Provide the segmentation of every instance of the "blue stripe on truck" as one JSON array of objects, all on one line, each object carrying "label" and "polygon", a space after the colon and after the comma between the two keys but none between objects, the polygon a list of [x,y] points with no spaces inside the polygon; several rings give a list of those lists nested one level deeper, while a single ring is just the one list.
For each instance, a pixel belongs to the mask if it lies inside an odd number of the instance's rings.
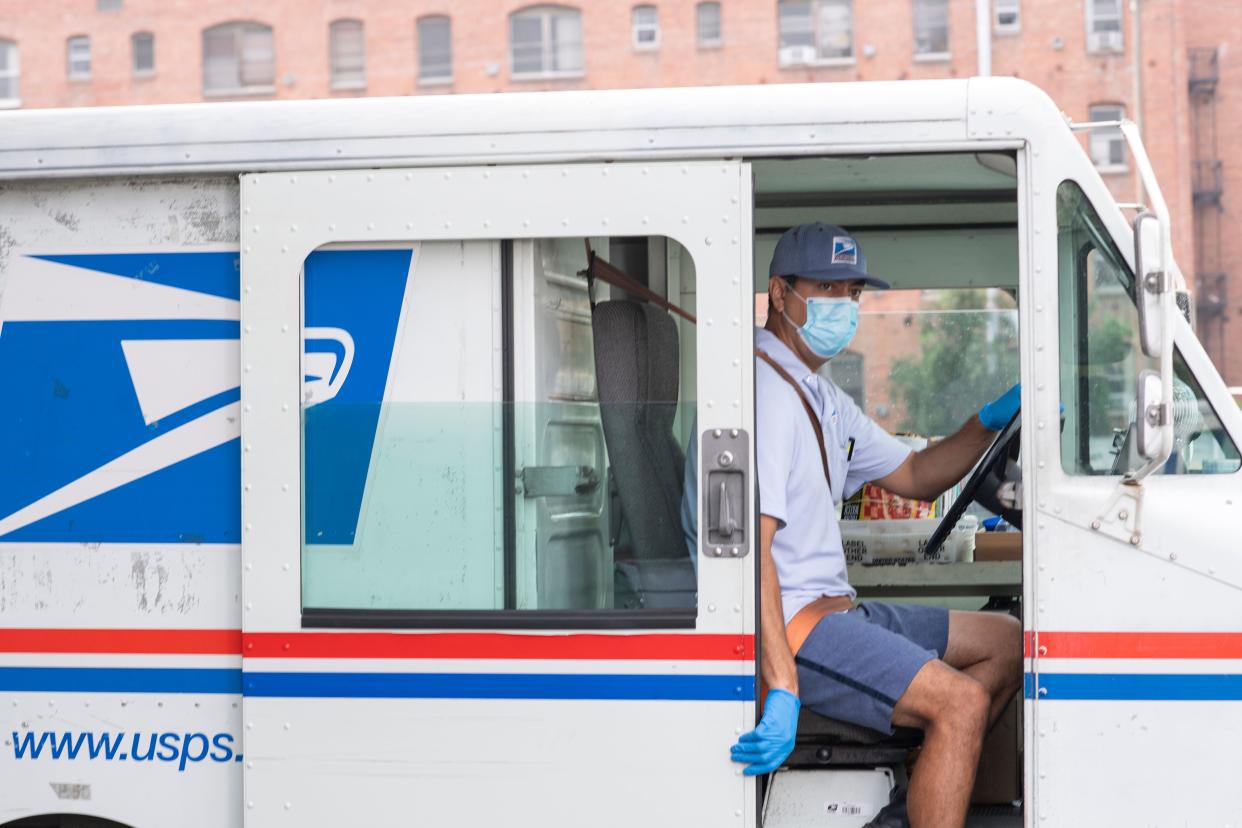
[{"label": "blue stripe on truck", "polygon": [[751,676],[712,675],[436,673],[243,672],[231,669],[29,667],[0,667],[0,692],[183,693],[217,693],[279,698],[408,698],[616,700],[754,701],[754,682]]},{"label": "blue stripe on truck", "polygon": [[752,676],[702,675],[450,673],[425,673],[245,672],[243,679],[244,695],[261,697],[336,698],[411,698],[604,700],[749,701],[754,701],[754,681]]},{"label": "blue stripe on truck", "polygon": [[1041,673],[1036,676],[1027,672],[1024,683],[1026,698],[1042,701],[1068,700],[1097,701],[1242,701],[1242,674],[1118,674],[1096,673]]},{"label": "blue stripe on truck", "polygon": [[60,667],[0,667],[0,691],[19,692],[88,692],[241,694],[241,671],[237,669],[219,668],[110,668]]}]

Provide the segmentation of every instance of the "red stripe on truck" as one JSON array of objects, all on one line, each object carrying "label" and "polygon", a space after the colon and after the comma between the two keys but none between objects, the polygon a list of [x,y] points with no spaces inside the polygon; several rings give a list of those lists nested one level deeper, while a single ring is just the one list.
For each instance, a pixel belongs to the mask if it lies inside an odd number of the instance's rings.
[{"label": "red stripe on truck", "polygon": [[345,632],[341,633],[251,633],[244,636],[243,655],[247,657],[335,658],[483,659],[582,660],[716,660],[729,661],[754,659],[754,636],[748,635],[710,634],[550,634],[544,635],[485,633],[396,633]]},{"label": "red stripe on truck", "polygon": [[239,655],[242,650],[242,631],[234,629],[49,629],[5,628],[0,631],[0,653],[75,653]]},{"label": "red stripe on truck", "polygon": [[1029,643],[1027,649],[1044,658],[1091,659],[1242,659],[1242,633],[1226,632],[1041,632],[1031,635],[1034,639],[1033,646]]},{"label": "red stripe on truck", "polygon": [[753,635],[706,634],[560,634],[442,633],[313,632],[244,634],[239,630],[40,629],[0,628],[0,653],[61,653],[203,655],[239,655],[267,658],[347,658],[593,660],[690,660],[748,661],[756,658]]}]

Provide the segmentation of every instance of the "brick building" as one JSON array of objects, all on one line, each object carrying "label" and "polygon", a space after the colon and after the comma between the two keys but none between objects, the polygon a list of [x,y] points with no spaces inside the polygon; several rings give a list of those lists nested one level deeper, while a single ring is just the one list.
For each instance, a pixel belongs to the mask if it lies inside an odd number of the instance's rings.
[{"label": "brick building", "polygon": [[[1230,384],[1242,382],[1242,303],[1242,239],[1228,230],[1230,212],[1242,196],[1242,146],[1227,139],[1242,123],[1242,1],[1224,0],[986,0],[985,39],[978,38],[976,0],[639,0],[638,4],[584,0],[558,5],[530,5],[522,0],[269,0],[39,0],[0,0],[0,108],[18,108],[165,103],[229,99],[274,99],[690,85],[778,83],[971,76],[990,63],[993,74],[1018,75],[1039,85],[1075,120],[1132,117],[1139,121],[1172,210],[1178,260],[1196,292],[1200,335]],[[1104,131],[1083,139],[1120,200],[1136,200],[1135,178],[1116,135]]]}]

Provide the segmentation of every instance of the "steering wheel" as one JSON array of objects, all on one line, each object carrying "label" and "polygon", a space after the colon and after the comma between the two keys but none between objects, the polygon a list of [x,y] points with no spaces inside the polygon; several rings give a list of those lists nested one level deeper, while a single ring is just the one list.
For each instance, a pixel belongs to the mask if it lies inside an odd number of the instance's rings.
[{"label": "steering wheel", "polygon": [[1020,530],[1022,526],[1022,507],[1017,485],[1021,478],[1018,457],[1020,445],[1020,412],[1018,412],[996,438],[977,465],[958,496],[948,509],[924,547],[923,556],[925,560],[932,560],[970,504],[976,501]]}]

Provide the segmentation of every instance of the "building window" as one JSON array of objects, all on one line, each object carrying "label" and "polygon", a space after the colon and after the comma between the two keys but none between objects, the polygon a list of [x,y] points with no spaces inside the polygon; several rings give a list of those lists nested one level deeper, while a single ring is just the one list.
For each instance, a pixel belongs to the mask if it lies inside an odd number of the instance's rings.
[{"label": "building window", "polygon": [[342,19],[330,23],[330,56],[331,86],[335,89],[357,89],[365,87],[365,59],[364,26],[360,20]]},{"label": "building window", "polygon": [[452,81],[451,20],[445,16],[430,16],[419,19],[417,23],[419,79],[420,83],[447,83]]},{"label": "building window", "polygon": [[203,61],[204,95],[218,95],[259,94],[274,92],[274,54],[272,28],[268,26],[252,22],[235,22],[218,25],[203,31]]},{"label": "building window", "polygon": [[147,32],[140,32],[132,35],[131,39],[132,49],[132,68],[134,75],[150,75],[155,73],[155,45],[154,34]]},{"label": "building window", "polygon": [[915,59],[943,59],[949,55],[948,24],[948,0],[913,0],[914,48]]},{"label": "building window", "polygon": [[1016,33],[1020,31],[1020,0],[995,0],[995,15],[994,28],[997,33],[1004,34]]},{"label": "building window", "polygon": [[656,7],[652,5],[640,5],[634,7],[632,11],[632,37],[633,47],[638,50],[653,50],[659,47],[659,34],[658,13]]},{"label": "building window", "polygon": [[77,36],[67,39],[67,71],[69,80],[85,80],[91,78],[91,44],[88,36]]},{"label": "building window", "polygon": [[[1090,156],[1098,169],[1103,172],[1119,172],[1127,170],[1126,146],[1124,137],[1119,127],[1107,127],[1091,131],[1089,139]],[[1089,107],[1089,122],[1115,122],[1124,119],[1124,107],[1116,104],[1100,104]]]},{"label": "building window", "polygon": [[19,54],[17,44],[12,41],[0,39],[0,108],[10,108],[20,105],[20,96],[19,83],[20,75]]},{"label": "building window", "polygon": [[517,11],[510,16],[511,75],[517,79],[532,79],[583,76],[583,42],[580,10],[568,7],[547,5],[531,7]]},{"label": "building window", "polygon": [[1087,49],[1091,52],[1124,52],[1124,39],[1122,27],[1122,11],[1121,0],[1086,0]]},{"label": "building window", "polygon": [[697,43],[699,48],[712,48],[719,47],[722,43],[722,29],[721,6],[719,2],[700,2],[696,8]]},{"label": "building window", "polygon": [[780,0],[778,7],[780,41],[779,62],[781,67],[849,62],[853,60],[852,19],[852,0]]},{"label": "building window", "polygon": [[123,0],[96,0],[97,11],[118,11],[122,9],[123,5]]}]

